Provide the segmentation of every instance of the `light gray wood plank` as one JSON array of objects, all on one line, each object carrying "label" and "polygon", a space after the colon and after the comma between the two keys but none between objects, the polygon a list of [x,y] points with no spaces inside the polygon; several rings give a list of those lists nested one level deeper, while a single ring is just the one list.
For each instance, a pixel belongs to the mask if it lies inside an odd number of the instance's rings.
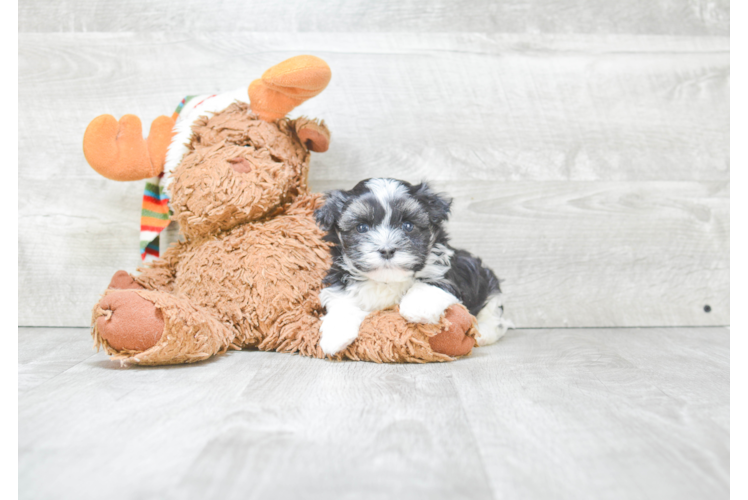
[{"label": "light gray wood plank", "polygon": [[483,437],[478,443],[496,498],[646,498],[669,499],[694,498],[708,499],[729,498],[729,330],[720,329],[570,330],[519,331],[485,350],[477,350],[469,363],[453,363],[453,376],[474,432]]},{"label": "light gray wood plank", "polygon": [[475,0],[446,1],[438,0],[429,2],[386,0],[375,2],[360,0],[342,2],[312,1],[263,2],[234,0],[215,3],[186,0],[177,4],[168,0],[127,0],[103,6],[95,1],[58,2],[50,0],[26,0],[19,5],[19,32],[76,31],[137,31],[148,32],[164,30],[184,31],[353,32],[371,31],[448,32],[608,33],[623,33],[673,35],[729,35],[729,0],[670,2],[663,0],[626,0],[613,3],[590,0],[513,0],[498,2]]},{"label": "light gray wood plank", "polygon": [[95,355],[91,336],[86,334],[86,329],[69,329],[43,328],[23,328],[23,341],[19,343],[18,360],[19,395],[42,384],[89,358]]},{"label": "light gray wood plank", "polygon": [[[395,493],[408,498],[492,498],[460,400],[442,367],[385,366],[365,363],[335,363],[275,353],[235,352],[200,365],[124,370],[101,354],[87,359],[42,385],[24,392],[19,413],[22,424],[19,441],[21,497],[26,498],[97,498],[104,491],[113,498],[299,498],[337,497],[352,489],[367,498],[383,498]],[[119,478],[128,479],[116,489],[107,488]],[[67,331],[89,337],[87,330]],[[41,371],[39,358],[32,367]],[[20,334],[22,344],[29,331]]]},{"label": "light gray wood plank", "polygon": [[[369,364],[334,364],[286,356],[278,360],[271,357],[272,367],[256,375],[241,393],[239,408],[232,404],[230,419],[200,451],[199,455],[186,471],[174,498],[245,497],[247,484],[235,476],[262,478],[251,492],[257,498],[298,498],[300,491],[310,498],[330,498],[354,491],[368,498],[385,498],[395,493],[404,498],[491,498],[488,482],[476,451],[476,438],[466,424],[466,416],[451,382],[441,367],[427,367],[415,372],[406,366],[387,367]],[[288,478],[289,470],[294,471],[292,480]]]},{"label": "light gray wood plank", "polygon": [[120,268],[134,272],[141,263],[139,251],[140,218],[143,183],[116,183],[103,179],[83,180],[63,177],[44,180],[19,180],[19,189],[26,193],[32,193],[26,201],[19,198],[19,238],[18,245],[19,307],[18,320],[20,326],[89,326],[91,317],[91,311],[108,284],[114,272]]},{"label": "light gray wood plank", "polygon": [[[511,316],[522,326],[634,326],[726,324],[728,315],[727,272],[727,195],[724,182],[729,180],[729,42],[727,38],[621,36],[429,34],[231,34],[77,34],[21,34],[19,38],[19,190],[26,195],[19,198],[19,320],[21,325],[85,326],[93,304],[115,269],[135,270],[141,183],[117,184],[101,178],[84,163],[80,143],[87,122],[99,113],[137,113],[146,123],[158,114],[169,113],[183,95],[243,86],[273,63],[300,52],[313,52],[328,60],[335,75],[325,93],[299,108],[298,113],[325,118],[334,133],[330,152],[312,157],[311,182],[316,188],[350,186],[360,179],[376,176],[434,180],[461,200],[477,195],[483,205],[455,205],[454,242],[480,254],[505,278]],[[706,303],[714,309],[708,316],[701,309]]]},{"label": "light gray wood plank", "polygon": [[[19,38],[19,139],[22,177],[39,179],[66,175],[96,178],[80,154],[82,133],[89,121],[99,114],[138,114],[146,124],[160,114],[170,114],[184,95],[232,89],[246,85],[273,64],[303,51],[326,58],[335,75],[326,91],[293,112],[326,119],[333,133],[330,151],[316,156],[312,174],[315,178],[357,180],[372,176],[425,176],[437,180],[729,180],[729,38],[574,36],[545,36],[458,34],[234,34],[229,38],[216,34],[21,34]],[[43,133],[47,148],[34,147]]]},{"label": "light gray wood plank", "polygon": [[[69,358],[78,364],[19,395],[19,498],[98,498],[104,490],[111,499],[148,498],[294,498],[303,497],[408,498],[727,498],[729,491],[729,331],[724,328],[514,330],[492,347],[477,349],[470,357],[444,365],[376,365],[364,363],[334,363],[274,353],[234,352],[197,365],[157,368],[125,368],[80,346],[70,349]],[[62,345],[75,336],[90,339],[87,329],[19,330],[19,350],[24,356],[18,372],[47,374],[56,362],[54,338]]]}]

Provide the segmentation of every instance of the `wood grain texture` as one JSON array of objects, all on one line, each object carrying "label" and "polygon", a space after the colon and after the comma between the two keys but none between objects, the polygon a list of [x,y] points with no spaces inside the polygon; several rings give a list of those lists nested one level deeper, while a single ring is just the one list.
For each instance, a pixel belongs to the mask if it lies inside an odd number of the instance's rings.
[{"label": "wood grain texture", "polygon": [[595,33],[606,34],[615,33],[677,35],[729,35],[729,0],[686,0],[675,2],[664,0],[620,0],[614,3],[591,0],[507,0],[499,2],[480,0],[434,0],[427,3],[411,0],[352,1],[298,0],[279,2],[243,1],[202,2],[198,0],[186,0],[177,4],[169,0],[128,0],[103,4],[94,0],[80,0],[73,2],[59,2],[51,0],[26,0],[19,5],[19,32],[110,32],[133,31],[149,32],[166,30],[235,32],[241,31],[293,32],[428,32]]},{"label": "wood grain texture", "polygon": [[25,328],[24,333],[25,339],[19,347],[18,356],[18,377],[19,383],[18,390],[20,394],[39,386],[70,369],[87,359],[95,355],[91,349],[92,341],[85,329]]},{"label": "wood grain texture", "polygon": [[646,498],[667,499],[690,498],[713,499],[729,497],[729,332],[725,329],[585,330],[518,332],[497,343],[492,351],[477,350],[471,363],[454,364],[453,378],[466,408],[471,427],[483,438],[478,443],[487,474],[497,498]]},{"label": "wood grain texture", "polygon": [[[184,95],[244,87],[271,65],[300,52],[312,52],[326,59],[334,71],[328,89],[293,112],[324,118],[333,132],[330,151],[316,156],[312,171],[314,178],[358,180],[368,176],[425,176],[437,180],[729,180],[729,40],[724,38],[601,36],[534,36],[466,34],[235,34],[228,38],[219,34],[21,34],[19,40],[20,144],[23,154],[20,175],[26,178],[49,178],[49,174],[97,177],[80,155],[82,133],[90,120],[98,114],[138,114],[146,124],[160,114],[169,114]],[[34,147],[43,136],[46,148]]]},{"label": "wood grain texture", "polygon": [[274,353],[236,351],[198,365],[155,368],[121,368],[101,353],[91,356],[88,329],[19,329],[19,498],[213,498],[596,498],[721,499],[729,496],[729,331],[724,328],[511,330],[502,341],[457,362],[440,365],[377,365],[365,363],[336,363]]},{"label": "wood grain texture", "polygon": [[[506,280],[510,315],[519,326],[638,326],[727,324],[729,315],[728,269],[729,93],[729,41],[725,38],[623,36],[443,34],[196,34],[20,34],[19,44],[19,193],[19,321],[22,326],[86,326],[91,307],[116,269],[136,270],[141,184],[107,182],[86,165],[81,152],[81,138],[87,122],[99,113],[136,113],[147,123],[158,114],[168,114],[183,95],[243,86],[275,62],[300,52],[313,52],[327,59],[335,74],[327,91],[299,108],[296,113],[325,118],[334,134],[329,153],[314,155],[310,179],[314,188],[347,187],[364,178],[376,176],[431,180],[457,198],[452,230],[456,244],[478,253]],[[713,308],[712,314],[703,313],[705,303]]]}]

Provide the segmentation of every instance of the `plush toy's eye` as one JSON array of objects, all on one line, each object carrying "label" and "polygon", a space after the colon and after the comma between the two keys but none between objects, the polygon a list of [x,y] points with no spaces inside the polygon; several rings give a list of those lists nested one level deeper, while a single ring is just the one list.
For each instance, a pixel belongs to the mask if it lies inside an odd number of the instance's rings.
[{"label": "plush toy's eye", "polygon": [[361,233],[365,233],[369,231],[370,228],[368,224],[364,223],[360,223],[362,224],[358,224],[356,227],[357,232]]},{"label": "plush toy's eye", "polygon": [[402,223],[402,229],[406,232],[410,232],[414,229],[414,225],[410,222],[406,222],[408,221]]}]

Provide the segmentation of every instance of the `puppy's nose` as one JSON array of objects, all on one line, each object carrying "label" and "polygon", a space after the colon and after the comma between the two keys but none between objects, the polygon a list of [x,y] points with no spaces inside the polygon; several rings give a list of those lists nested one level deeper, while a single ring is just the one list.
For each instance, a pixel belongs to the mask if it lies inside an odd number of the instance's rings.
[{"label": "puppy's nose", "polygon": [[379,249],[379,252],[382,258],[389,260],[393,257],[396,250],[394,249]]}]

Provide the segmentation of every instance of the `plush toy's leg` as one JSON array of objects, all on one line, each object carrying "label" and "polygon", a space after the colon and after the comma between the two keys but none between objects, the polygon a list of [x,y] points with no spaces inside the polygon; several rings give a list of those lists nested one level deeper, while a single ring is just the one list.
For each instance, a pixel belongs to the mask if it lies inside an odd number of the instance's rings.
[{"label": "plush toy's leg", "polygon": [[275,322],[271,330],[257,347],[261,350],[275,350],[279,352],[297,352],[306,356],[321,358],[325,356],[319,346],[320,326],[321,321],[317,315],[312,312],[321,309],[318,298],[314,297],[307,302],[297,306],[280,316]]},{"label": "plush toy's leg", "polygon": [[186,363],[199,361],[225,351],[232,345],[236,331],[218,319],[207,309],[194,305],[186,298],[159,291],[128,289],[123,290],[109,289],[94,308],[92,320],[92,334],[97,348],[102,347],[108,354],[124,363],[155,365]]},{"label": "plush toy's leg", "polygon": [[[408,323],[395,308],[369,314],[360,327],[358,337],[348,348],[332,357],[334,359],[347,359],[380,362],[404,362],[417,363],[451,361],[457,357],[469,354],[475,344],[476,329],[473,318],[464,306],[459,304],[449,307],[437,324]],[[318,325],[315,331],[307,335],[312,339],[319,339]],[[318,353],[309,355],[323,357],[320,349]]]},{"label": "plush toy's leg", "polygon": [[135,281],[133,277],[130,274],[123,270],[118,270],[113,276],[107,288],[110,289],[144,289],[144,287]]},{"label": "plush toy's leg", "polygon": [[161,258],[152,261],[138,269],[140,275],[134,276],[122,270],[117,271],[113,276],[107,288],[110,289],[135,289],[158,290],[166,292],[170,292],[174,289],[175,271],[180,255],[181,245],[176,245],[166,250]]},{"label": "plush toy's leg", "polygon": [[84,134],[83,149],[86,159],[91,167],[106,178],[121,181],[139,180],[158,175],[162,172],[167,149],[173,134],[174,119],[164,116],[157,117],[152,123],[148,139],[143,139],[141,121],[136,115],[124,115],[118,122],[112,115],[101,115],[90,122]]}]

